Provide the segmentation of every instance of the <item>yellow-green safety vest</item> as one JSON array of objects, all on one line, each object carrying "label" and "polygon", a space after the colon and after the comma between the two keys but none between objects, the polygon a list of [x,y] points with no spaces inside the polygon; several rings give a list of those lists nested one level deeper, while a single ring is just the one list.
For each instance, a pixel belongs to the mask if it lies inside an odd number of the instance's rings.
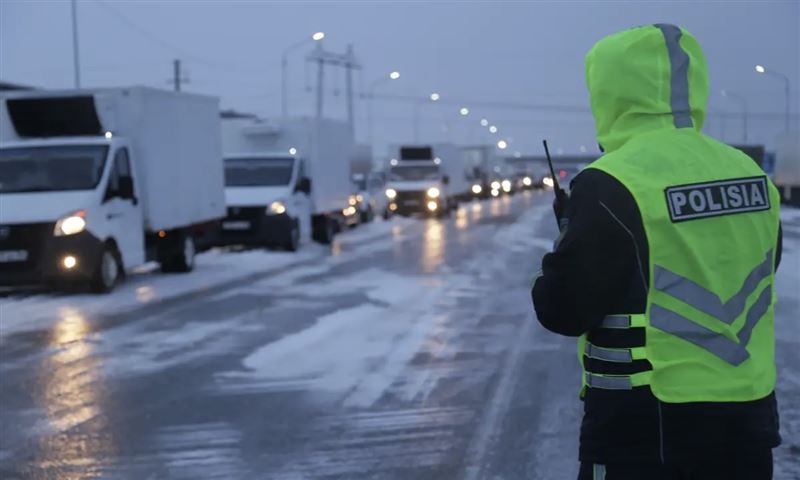
[{"label": "yellow-green safety vest", "polygon": [[582,366],[584,356],[608,362],[649,361],[653,369],[629,375],[611,375],[583,370],[583,388],[627,389],[648,385],[659,400],[677,403],[709,401],[729,402],[754,400],[768,395],[775,386],[774,337],[774,266],[779,223],[779,193],[753,159],[700,133],[707,94],[707,72],[701,49],[690,33],[670,25],[653,25],[630,30],[604,39],[587,55],[587,76],[599,138],[608,153],[588,167],[602,170],[617,179],[631,193],[639,209],[647,240],[649,264],[642,266],[649,285],[645,312],[620,312],[606,317],[598,329],[645,328],[645,344],[628,348],[607,348],[590,343],[585,334],[580,338],[578,348]]}]

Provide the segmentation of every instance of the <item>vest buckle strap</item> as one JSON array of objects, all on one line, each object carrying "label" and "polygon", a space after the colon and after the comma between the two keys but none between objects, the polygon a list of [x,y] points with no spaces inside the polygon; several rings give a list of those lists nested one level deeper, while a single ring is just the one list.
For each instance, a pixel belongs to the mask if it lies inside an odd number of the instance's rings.
[{"label": "vest buckle strap", "polygon": [[623,363],[631,363],[633,360],[632,352],[628,349],[619,349],[600,347],[594,345],[587,341],[585,345],[584,354],[588,357],[605,361]]},{"label": "vest buckle strap", "polygon": [[592,388],[598,388],[610,390],[632,390],[633,387],[629,376],[616,376],[600,375],[587,372],[585,374],[585,381],[586,385]]}]

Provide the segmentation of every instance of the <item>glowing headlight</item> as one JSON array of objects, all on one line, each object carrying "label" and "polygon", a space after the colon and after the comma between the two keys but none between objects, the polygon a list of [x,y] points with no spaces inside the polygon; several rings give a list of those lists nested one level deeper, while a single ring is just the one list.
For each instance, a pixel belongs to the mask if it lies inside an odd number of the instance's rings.
[{"label": "glowing headlight", "polygon": [[360,194],[359,193],[356,197],[357,202],[363,202],[364,200],[363,196]]},{"label": "glowing headlight", "polygon": [[491,192],[492,197],[497,197],[499,194],[499,190],[495,189],[492,189]]},{"label": "glowing headlight", "polygon": [[494,190],[498,190],[502,187],[501,186],[500,182],[496,181],[493,181],[491,184],[491,188]]},{"label": "glowing headlight", "polygon": [[397,191],[391,188],[387,189],[386,189],[385,193],[387,197],[387,198],[392,199],[396,198],[397,194]]},{"label": "glowing headlight", "polygon": [[480,194],[482,191],[482,186],[478,184],[476,184],[472,186],[472,192],[475,194]]},{"label": "glowing headlight", "polygon": [[427,190],[427,196],[431,198],[438,198],[440,195],[440,191],[437,187],[432,187]]},{"label": "glowing headlight", "polygon": [[351,195],[348,200],[349,205],[353,206],[357,204],[358,202],[358,201],[356,197]]},{"label": "glowing headlight", "polygon": [[512,185],[510,181],[511,180],[503,180],[501,183],[501,184],[503,191],[508,192],[510,192]]},{"label": "glowing headlight", "polygon": [[433,201],[429,201],[427,204],[427,206],[428,210],[433,211],[437,210],[438,206],[438,204],[437,203]]},{"label": "glowing headlight", "polygon": [[86,224],[85,218],[86,212],[82,210],[57,220],[53,234],[56,236],[67,236],[79,233],[85,230]]},{"label": "glowing headlight", "polygon": [[553,179],[551,177],[547,176],[548,177],[544,177],[542,181],[543,184],[549,187],[553,187],[554,185]]},{"label": "glowing headlight", "polygon": [[283,202],[279,201],[276,201],[271,203],[268,209],[268,214],[275,214],[279,215],[284,213],[286,212],[286,208]]},{"label": "glowing headlight", "polygon": [[527,186],[531,186],[532,182],[532,179],[529,177],[527,176],[523,178],[523,185]]}]

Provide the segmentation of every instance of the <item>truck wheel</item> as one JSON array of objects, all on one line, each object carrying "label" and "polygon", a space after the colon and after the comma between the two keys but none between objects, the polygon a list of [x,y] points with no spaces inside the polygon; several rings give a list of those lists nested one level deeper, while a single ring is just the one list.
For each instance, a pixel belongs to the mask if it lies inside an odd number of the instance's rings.
[{"label": "truck wheel", "polygon": [[189,233],[183,233],[179,244],[174,247],[176,249],[161,264],[161,268],[163,272],[171,272],[184,273],[192,271],[195,265],[196,248],[193,236]]},{"label": "truck wheel", "polygon": [[121,264],[117,250],[111,245],[106,245],[103,250],[99,261],[90,281],[90,288],[93,293],[108,293],[112,291],[119,279],[121,270],[120,265]]},{"label": "truck wheel", "polygon": [[288,239],[285,245],[286,250],[293,252],[297,251],[299,247],[300,241],[300,228],[298,220],[294,220],[288,235]]}]

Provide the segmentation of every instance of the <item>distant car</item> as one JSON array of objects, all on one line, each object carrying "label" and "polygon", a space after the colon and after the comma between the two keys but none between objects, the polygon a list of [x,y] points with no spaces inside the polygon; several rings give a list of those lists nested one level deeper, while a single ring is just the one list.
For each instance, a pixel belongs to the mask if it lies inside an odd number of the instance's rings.
[{"label": "distant car", "polygon": [[353,182],[357,191],[356,197],[357,207],[362,224],[372,221],[377,213],[386,217],[388,210],[388,199],[384,193],[384,187],[385,183],[382,174],[378,172],[374,172],[367,174],[353,174]]}]

